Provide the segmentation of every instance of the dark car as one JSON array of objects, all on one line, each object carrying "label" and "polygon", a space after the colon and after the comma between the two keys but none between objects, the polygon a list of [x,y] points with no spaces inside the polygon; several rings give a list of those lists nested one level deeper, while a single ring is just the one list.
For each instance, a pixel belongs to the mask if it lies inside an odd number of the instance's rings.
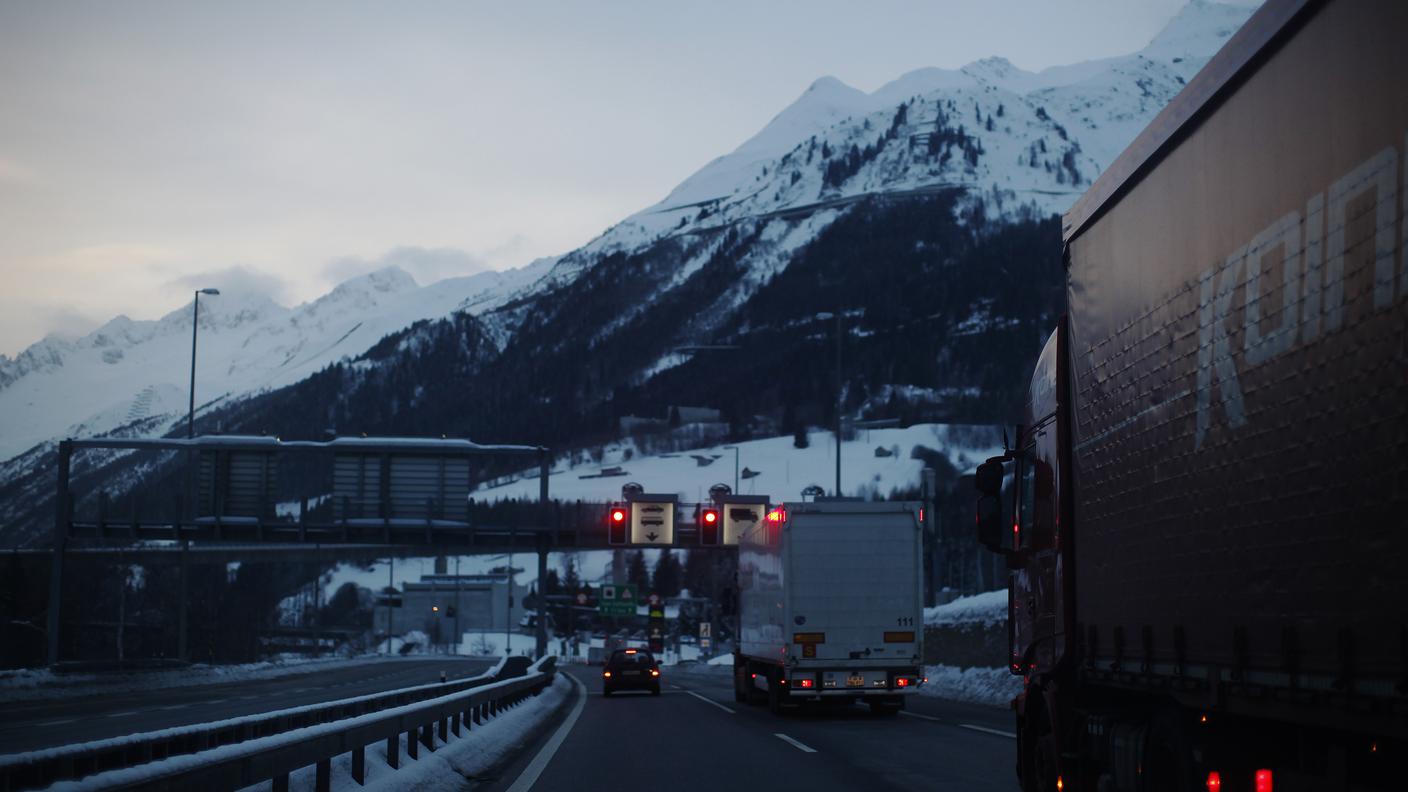
[{"label": "dark car", "polygon": [[648,690],[653,695],[659,695],[661,691],[661,672],[655,659],[648,651],[637,649],[624,649],[614,651],[605,664],[603,672],[603,696],[609,696],[618,690]]}]

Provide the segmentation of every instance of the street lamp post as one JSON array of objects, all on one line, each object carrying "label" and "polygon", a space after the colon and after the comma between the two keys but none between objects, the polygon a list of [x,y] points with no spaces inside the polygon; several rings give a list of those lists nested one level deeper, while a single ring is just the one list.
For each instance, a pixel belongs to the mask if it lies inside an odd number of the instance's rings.
[{"label": "street lamp post", "polygon": [[724,446],[723,450],[735,450],[735,482],[733,490],[734,493],[738,493],[740,481],[739,478],[739,446]]},{"label": "street lamp post", "polygon": [[197,334],[199,315],[199,296],[203,294],[214,296],[220,294],[219,290],[214,288],[204,288],[194,292],[193,309],[192,356],[188,419],[188,438],[194,438],[194,422],[195,386]]}]

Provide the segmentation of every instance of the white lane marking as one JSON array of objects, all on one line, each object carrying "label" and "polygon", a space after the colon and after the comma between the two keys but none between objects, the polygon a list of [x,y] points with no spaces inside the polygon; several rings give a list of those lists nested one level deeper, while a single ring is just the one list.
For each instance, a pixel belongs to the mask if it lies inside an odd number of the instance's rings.
[{"label": "white lane marking", "polygon": [[1015,739],[1018,736],[1014,733],[1004,731],[970,724],[958,724],[959,727],[974,731]]},{"label": "white lane marking", "polygon": [[736,714],[735,710],[732,709],[713,700],[689,690],[685,690],[684,692],[693,697],[701,701],[711,705],[730,714]]},{"label": "white lane marking", "polygon": [[137,711],[123,711],[121,712],[109,713],[104,717],[112,718],[123,717],[137,714]]},{"label": "white lane marking", "polygon": [[175,705],[164,706],[156,708],[159,710],[166,711],[178,710],[182,709],[188,706],[188,704],[177,704]]},{"label": "white lane marking", "polygon": [[222,698],[223,699],[215,699],[204,702],[207,705],[223,703],[227,700]]},{"label": "white lane marking", "polygon": [[775,733],[774,736],[792,745],[802,751],[808,753],[817,753],[816,749],[810,747],[787,735],[780,733]]},{"label": "white lane marking", "polygon": [[564,674],[578,690],[579,698],[573,709],[563,723],[506,792],[529,792],[566,738],[583,710],[587,700],[586,690],[583,684],[570,675]]},{"label": "white lane marking", "polygon": [[935,722],[944,722],[943,719],[907,711],[900,711],[899,714],[905,716],[913,718],[917,718]]},{"label": "white lane marking", "polygon": [[43,727],[63,725],[75,722],[79,718],[69,718],[65,719],[53,720],[40,723],[36,725]]}]

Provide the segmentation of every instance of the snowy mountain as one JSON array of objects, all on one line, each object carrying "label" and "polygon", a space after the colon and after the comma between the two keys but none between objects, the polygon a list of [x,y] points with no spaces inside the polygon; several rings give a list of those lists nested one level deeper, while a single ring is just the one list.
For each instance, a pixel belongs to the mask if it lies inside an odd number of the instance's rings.
[{"label": "snowy mountain", "polygon": [[[763,129],[731,153],[714,160],[674,189],[664,200],[618,223],[585,249],[590,252],[629,250],[664,237],[690,234],[743,219],[806,212],[817,207],[843,206],[860,197],[957,186],[969,191],[990,216],[1032,216],[1063,212],[1249,17],[1254,7],[1191,0],[1144,49],[1130,55],[1028,72],[1001,57],[986,58],[955,70],[928,68],[907,73],[868,95],[830,76],[819,79]],[[578,257],[567,256],[561,267],[582,266]]]},{"label": "snowy mountain", "polygon": [[[835,407],[829,347],[833,312],[844,314],[850,340],[843,410],[849,415],[960,423],[1000,423],[1021,392],[1023,374],[1060,310],[1059,225],[1052,217],[1067,208],[1248,17],[1252,8],[1192,0],[1145,49],[1130,55],[1030,72],[996,56],[954,70],[921,68],[866,94],[828,76],[818,80],[755,135],[577,251],[516,270],[417,286],[403,271],[387,270],[349,281],[315,302],[291,309],[228,294],[202,301],[198,388],[205,428],[310,436],[325,430],[469,436],[486,441],[540,442],[567,449],[616,437],[623,416],[661,416],[671,403],[722,409],[731,433],[773,434],[825,423]],[[117,319],[76,342],[45,339],[11,361],[0,357],[0,460],[62,435],[87,435],[116,429],[161,434],[183,420],[189,370],[190,306],[151,323]],[[0,469],[0,485],[41,464],[34,454]],[[680,350],[717,343],[737,349],[727,361]],[[17,483],[38,506],[44,487]]]},{"label": "snowy mountain", "polygon": [[[524,287],[538,280],[551,267],[551,260],[541,260],[517,270],[481,273],[420,286],[403,270],[393,267],[350,279],[317,300],[292,308],[230,292],[201,300],[197,394],[200,411],[230,399],[294,383],[340,359],[361,354],[386,335],[422,319],[438,318],[460,310],[476,314],[495,308]],[[69,342],[51,336],[31,346],[13,360],[0,355],[0,459],[8,459],[41,442],[60,436],[89,436],[141,421],[145,432],[160,433],[184,419],[188,400],[192,310],[189,304],[155,321],[135,321],[121,315],[84,337]]]}]

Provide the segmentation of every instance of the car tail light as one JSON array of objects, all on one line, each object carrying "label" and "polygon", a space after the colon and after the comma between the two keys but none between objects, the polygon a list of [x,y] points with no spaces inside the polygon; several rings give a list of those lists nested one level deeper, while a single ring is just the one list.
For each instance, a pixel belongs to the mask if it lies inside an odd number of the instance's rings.
[{"label": "car tail light", "polygon": [[1222,786],[1222,781],[1220,775],[1216,770],[1208,773],[1205,784],[1207,792],[1221,792]]},{"label": "car tail light", "polygon": [[660,671],[657,669],[653,669],[650,671],[650,675],[654,677],[658,677],[660,675]]},{"label": "car tail light", "polygon": [[1273,775],[1271,769],[1259,769],[1255,772],[1254,779],[1254,792],[1273,792]]}]

